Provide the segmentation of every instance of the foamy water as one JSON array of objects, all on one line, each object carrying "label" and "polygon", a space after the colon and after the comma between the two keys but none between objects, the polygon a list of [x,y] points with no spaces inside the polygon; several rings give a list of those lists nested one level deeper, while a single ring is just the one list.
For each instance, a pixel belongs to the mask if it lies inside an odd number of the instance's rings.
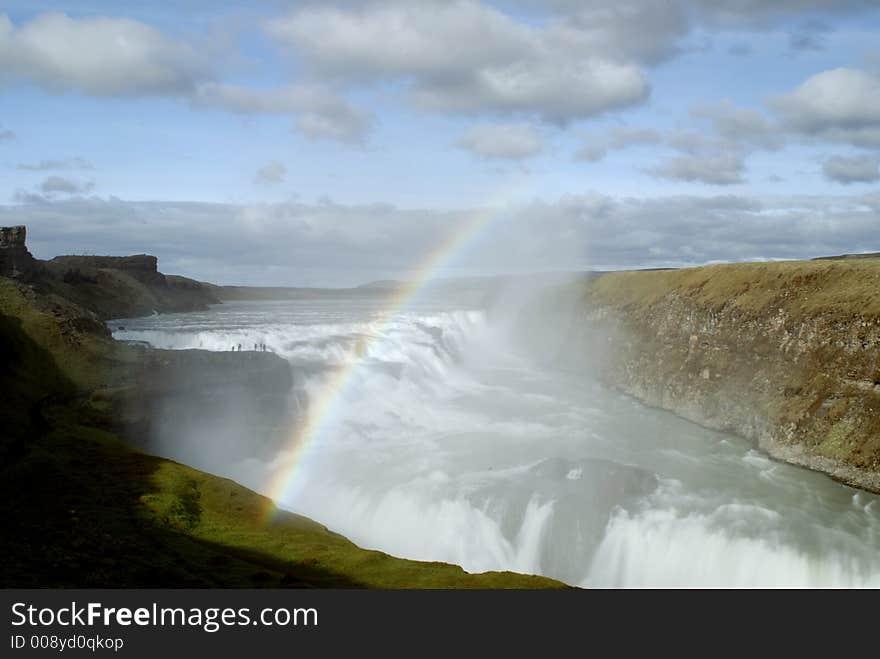
[{"label": "foamy water", "polygon": [[[292,476],[280,505],[313,518],[364,546],[411,558],[454,562],[470,571],[511,570],[541,574],[589,586],[880,586],[880,505],[878,497],[843,486],[822,475],[769,460],[743,439],[703,428],[603,388],[586,374],[561,373],[539,365],[535,355],[522,354],[503,326],[493,324],[483,311],[426,304],[398,314],[388,325],[377,322],[375,304],[362,300],[317,300],[228,303],[203,313],[175,314],[112,322],[116,338],[147,341],[160,348],[223,350],[262,343],[291,362],[296,378],[290,406],[307,406],[322,397],[331,369],[356,361],[360,364],[332,413]],[[265,492],[275,465],[284,463],[284,445],[273,458],[257,457],[253,437],[243,436],[221,455],[188,450],[186,436],[162,444],[168,457],[180,458]],[[371,337],[365,354],[356,351],[362,337]]]}]

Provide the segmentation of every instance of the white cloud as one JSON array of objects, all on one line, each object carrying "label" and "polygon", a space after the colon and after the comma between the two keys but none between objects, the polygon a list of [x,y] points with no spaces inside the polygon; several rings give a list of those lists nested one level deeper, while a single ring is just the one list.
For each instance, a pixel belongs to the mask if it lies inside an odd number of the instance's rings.
[{"label": "white cloud", "polygon": [[834,156],[827,159],[823,164],[823,173],[828,179],[842,184],[861,183],[871,183],[880,181],[880,157],[867,155],[850,157]]},{"label": "white cloud", "polygon": [[295,122],[296,127],[307,136],[316,139],[331,139],[346,142],[359,142],[364,139],[372,124],[371,118],[365,113],[351,107],[346,104],[340,104],[330,107],[302,112],[297,118]]},{"label": "white cloud", "polygon": [[87,194],[93,191],[95,187],[94,181],[80,181],[56,175],[50,175],[31,191],[19,189],[14,192],[12,196],[13,201],[20,204],[46,204],[58,199]]},{"label": "white cloud", "polygon": [[70,170],[90,170],[94,169],[93,164],[81,157],[72,157],[64,159],[46,159],[33,163],[19,163],[16,169],[28,171]]},{"label": "white cloud", "polygon": [[582,145],[575,154],[576,159],[595,162],[604,158],[609,151],[625,149],[630,146],[649,145],[660,144],[663,140],[662,136],[657,130],[633,127],[616,127],[607,134],[599,136],[593,136]]},{"label": "white cloud", "polygon": [[438,81],[417,87],[413,95],[415,103],[422,108],[434,111],[471,114],[489,112],[509,114],[530,113],[547,122],[560,124],[601,114],[608,111],[642,103],[648,98],[649,88],[646,76],[634,65],[601,60],[574,62],[550,59],[511,63],[507,66],[468,73],[460,80],[450,82]]},{"label": "white cloud", "polygon": [[270,89],[258,89],[219,83],[204,83],[199,85],[193,97],[193,103],[200,107],[213,107],[244,114],[257,113],[288,114],[296,117],[296,127],[309,137],[324,138],[355,142],[363,139],[373,123],[372,115],[351,105],[341,96],[331,90],[319,85],[299,85]]},{"label": "white cloud", "polygon": [[283,164],[277,161],[272,161],[258,169],[255,175],[255,182],[270,185],[282,183],[286,177],[287,169]]},{"label": "white cloud", "polygon": [[60,176],[54,175],[46,178],[39,186],[39,190],[46,195],[63,194],[82,194],[90,192],[94,189],[94,182],[80,182]]},{"label": "white cloud", "polygon": [[670,158],[659,165],[647,170],[651,174],[663,179],[691,182],[698,182],[713,185],[726,185],[739,184],[744,182],[745,163],[742,157],[734,153],[714,153],[710,154],[686,154]]},{"label": "white cloud", "polygon": [[60,13],[46,13],[16,27],[7,15],[0,15],[0,77],[8,81],[22,79],[32,81],[50,90],[62,92],[72,90],[95,96],[171,95],[188,93],[204,74],[205,65],[189,45],[169,38],[147,25],[131,19],[101,17],[74,19]]},{"label": "white cloud", "polygon": [[784,128],[755,109],[736,106],[727,99],[716,103],[699,105],[690,110],[692,118],[705,120],[709,125],[709,130],[704,130],[698,125],[695,130],[680,130],[666,134],[662,144],[680,153],[645,171],[660,178],[679,181],[704,183],[710,185],[731,185],[745,183],[746,158],[757,150],[778,150],[784,147],[790,137]]},{"label": "white cloud", "polygon": [[678,181],[697,182],[709,185],[733,185],[745,182],[745,159],[753,147],[731,139],[694,131],[676,131],[666,136],[665,144],[680,153],[652,167],[646,168],[646,172],[660,178]]},{"label": "white cloud", "polygon": [[473,127],[458,141],[457,145],[479,156],[490,158],[500,158],[517,160],[534,156],[541,152],[543,145],[541,137],[533,127],[525,124],[486,124]]},{"label": "white cloud", "polygon": [[698,9],[700,13],[699,19],[704,22],[736,27],[743,26],[769,26],[809,12],[824,13],[857,11],[876,7],[876,0],[774,0],[770,3],[766,0],[690,0],[686,3]]},{"label": "white cloud", "polygon": [[784,143],[784,130],[779,126],[771,122],[759,111],[751,108],[737,107],[727,99],[719,103],[699,105],[691,110],[692,116],[710,121],[715,134],[724,139],[729,140],[743,146],[767,149],[777,149],[782,147]]},{"label": "white cloud", "polygon": [[0,81],[11,82],[22,80],[31,81],[51,91],[74,91],[93,96],[127,96],[160,95],[192,100],[193,105],[216,107],[232,112],[290,114],[299,130],[310,137],[354,141],[362,140],[372,123],[369,114],[352,106],[341,96],[322,86],[308,84],[261,90],[213,82],[206,62],[191,45],[168,37],[152,27],[131,19],[102,17],[72,18],[60,13],[46,13],[16,27],[7,15],[0,15]]},{"label": "white cloud", "polygon": [[[876,0],[665,0],[661,3],[644,0],[514,0],[518,4],[540,9],[550,7],[567,15],[590,21],[612,43],[628,52],[639,53],[647,60],[662,58],[677,53],[676,42],[692,31],[699,29],[727,29],[740,31],[744,29],[766,29],[808,16],[809,18],[872,10],[876,9]],[[813,22],[809,21],[800,29],[812,27]]]},{"label": "white cloud", "polygon": [[541,28],[519,21],[496,9],[474,0],[371,3],[347,9],[322,6],[307,7],[265,24],[268,35],[306,60],[317,74],[356,83],[395,79],[408,84],[414,104],[426,110],[459,113],[529,113],[551,122],[562,123],[641,103],[650,94],[646,76],[635,62],[621,59],[621,50],[598,47],[590,37],[572,26],[554,22]]},{"label": "white cloud", "polygon": [[[561,47],[584,54],[645,63],[655,63],[677,54],[682,50],[679,43],[689,32],[688,8],[681,2],[646,2],[642,0],[592,0],[585,2],[580,0],[551,3],[563,10],[563,18],[549,25],[548,36],[559,43]],[[546,0],[534,0],[535,5],[541,7],[546,6]]]},{"label": "white cloud", "polygon": [[421,3],[391,2],[369,2],[360,7],[345,8],[317,5],[297,10],[288,16],[265,23],[267,33],[282,44],[300,51],[325,72],[340,76],[387,78],[405,76],[457,76],[465,66],[478,68],[504,65],[534,47],[530,29],[499,11],[468,0],[441,2],[428,0]]},{"label": "white cloud", "polygon": [[849,143],[864,146],[880,146],[880,75],[856,69],[838,68],[811,76],[792,92],[771,99],[771,104],[790,130],[832,141]]}]

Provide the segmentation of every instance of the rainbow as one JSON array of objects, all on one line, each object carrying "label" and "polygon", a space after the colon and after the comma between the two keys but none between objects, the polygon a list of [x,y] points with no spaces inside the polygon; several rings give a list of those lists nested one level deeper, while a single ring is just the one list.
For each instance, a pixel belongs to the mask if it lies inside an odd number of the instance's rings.
[{"label": "rainbow", "polygon": [[[309,450],[331,426],[339,404],[362,362],[361,356],[367,355],[370,345],[380,339],[396,314],[413,301],[437,272],[475,241],[493,222],[504,215],[499,206],[489,205],[472,212],[461,219],[445,240],[434,249],[412,272],[379,313],[375,322],[375,330],[359,340],[354,349],[355,359],[338,369],[325,381],[320,392],[311,402],[306,416],[293,431],[286,449],[282,453],[265,490],[266,495],[274,502],[284,501],[295,485],[296,477]],[[267,521],[271,519],[278,508],[273,504],[267,514]]]}]

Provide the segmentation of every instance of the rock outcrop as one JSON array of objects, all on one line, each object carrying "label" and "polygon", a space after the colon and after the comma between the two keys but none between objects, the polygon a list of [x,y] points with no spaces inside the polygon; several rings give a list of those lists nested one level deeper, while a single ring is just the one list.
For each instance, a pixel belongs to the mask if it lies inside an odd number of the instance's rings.
[{"label": "rock outcrop", "polygon": [[26,248],[26,226],[13,226],[11,227],[0,227],[0,276],[16,279],[29,278],[37,268],[37,262]]},{"label": "rock outcrop", "polygon": [[107,256],[58,256],[46,262],[46,268],[67,287],[62,294],[94,312],[103,319],[144,316],[156,312],[181,312],[207,309],[209,305],[221,302],[213,294],[210,287],[197,281],[177,276],[167,276],[158,271],[158,259],[154,256],[141,254],[121,257]]},{"label": "rock outcrop", "polygon": [[128,256],[91,256],[69,255],[55,257],[49,261],[47,265],[57,271],[61,271],[66,274],[99,269],[104,270],[108,269],[124,272],[143,284],[151,286],[163,286],[167,284],[165,276],[158,271],[158,257],[145,254]]},{"label": "rock outcrop", "polygon": [[143,254],[128,256],[60,256],[44,262],[33,258],[26,246],[26,226],[0,227],[0,276],[18,280],[38,287],[43,295],[52,295],[69,300],[94,313],[102,319],[143,316],[158,312],[181,312],[205,309],[221,302],[213,293],[214,287],[185,277],[165,275],[158,270],[157,256]]},{"label": "rock outcrop", "polygon": [[880,492],[880,260],[725,265],[666,272],[626,272],[605,274],[583,287],[564,352],[580,356],[579,368],[592,369],[608,384],[654,406],[663,408],[708,427],[732,432],[753,440],[775,458],[825,472],[852,485]]}]

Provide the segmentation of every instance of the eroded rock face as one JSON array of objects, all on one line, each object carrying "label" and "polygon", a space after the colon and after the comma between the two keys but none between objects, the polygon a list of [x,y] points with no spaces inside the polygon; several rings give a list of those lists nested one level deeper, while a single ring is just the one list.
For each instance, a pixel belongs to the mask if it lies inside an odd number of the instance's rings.
[{"label": "eroded rock face", "polygon": [[615,302],[613,285],[598,296],[588,293],[567,349],[575,345],[588,354],[586,366],[594,369],[605,382],[653,406],[664,408],[707,427],[732,432],[751,439],[774,457],[822,471],[856,486],[880,492],[880,318],[867,298],[863,305],[841,304],[831,295],[828,304],[805,311],[799,306],[803,299],[815,299],[825,291],[820,277],[806,288],[782,276],[775,291],[758,291],[769,300],[761,307],[739,304],[736,295],[725,300],[709,299],[684,287],[671,286],[648,299],[634,302],[623,288]]},{"label": "eroded rock face", "polygon": [[55,257],[49,261],[50,266],[64,269],[68,272],[77,272],[95,269],[107,269],[118,270],[126,273],[142,283],[152,286],[166,286],[166,281],[164,275],[158,271],[158,260],[156,256],[144,254],[127,256],[86,256],[68,255]]},{"label": "eroded rock face", "polygon": [[0,276],[18,279],[28,277],[37,268],[37,263],[26,247],[26,226],[13,226],[11,227],[0,227]]},{"label": "eroded rock face", "polygon": [[159,272],[157,257],[145,254],[126,256],[58,256],[45,263],[47,270],[68,287],[63,293],[105,319],[148,315],[154,312],[178,312],[202,309],[219,302],[208,287],[196,281]]},{"label": "eroded rock face", "polygon": [[11,227],[0,227],[0,248],[16,248],[14,247],[24,248],[26,243],[26,226],[13,226]]}]

